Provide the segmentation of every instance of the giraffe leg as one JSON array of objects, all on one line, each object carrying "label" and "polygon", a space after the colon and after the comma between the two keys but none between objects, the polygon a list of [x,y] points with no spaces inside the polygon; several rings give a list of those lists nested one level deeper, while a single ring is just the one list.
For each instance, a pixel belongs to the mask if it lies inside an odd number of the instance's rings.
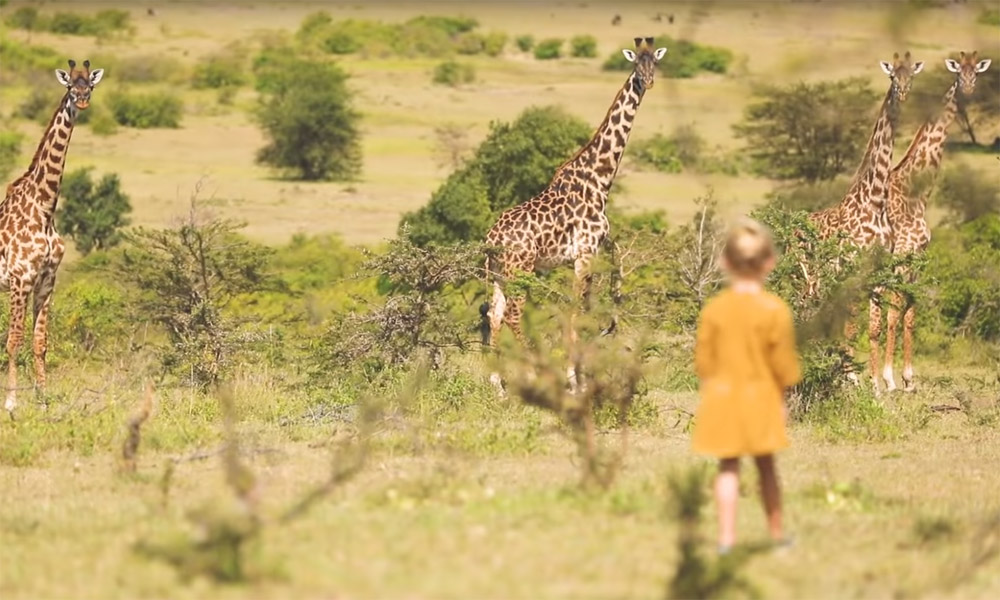
[{"label": "giraffe leg", "polygon": [[912,362],[913,331],[915,323],[915,307],[912,302],[908,302],[903,319],[903,372],[902,376],[904,385],[904,390],[908,392],[915,391],[913,367]]},{"label": "giraffe leg", "polygon": [[[488,344],[492,348],[496,348],[497,339],[504,323],[506,316],[507,299],[498,281],[493,283],[494,289],[487,314],[489,322]],[[505,392],[500,373],[494,371],[490,375],[490,382],[497,390],[500,396],[505,396]]]},{"label": "giraffe leg", "polygon": [[29,288],[23,285],[19,285],[12,282],[10,296],[10,321],[6,346],[8,357],[8,386],[4,408],[12,415],[17,403],[16,395],[17,387],[17,355],[24,337],[24,322]]},{"label": "giraffe leg", "polygon": [[33,295],[33,311],[34,315],[33,334],[33,350],[35,377],[35,384],[37,392],[44,392],[46,384],[47,323],[48,315],[55,282],[55,268],[41,273],[36,283]]},{"label": "giraffe leg", "polygon": [[523,344],[525,341],[521,324],[523,309],[526,299],[522,294],[508,299],[506,304],[506,308],[503,319],[515,336],[518,341]]},{"label": "giraffe leg", "polygon": [[873,391],[876,395],[880,395],[880,388],[878,378],[878,372],[881,331],[881,319],[882,315],[881,302],[882,296],[881,291],[877,291],[869,298],[869,342],[870,346],[869,369]]},{"label": "giraffe leg", "polygon": [[896,332],[899,322],[901,297],[896,291],[891,294],[889,306],[887,312],[884,366],[882,376],[886,386],[887,391],[891,392],[897,389],[894,378],[894,358],[896,339]]},{"label": "giraffe leg", "polygon": [[[577,311],[589,312],[593,276],[591,272],[591,265],[592,255],[582,255],[574,261],[574,295],[577,305],[570,313],[569,334],[571,344],[575,347],[578,340],[576,325]],[[575,393],[578,389],[578,375],[576,371],[576,367],[572,360],[567,368],[567,380],[571,389]],[[575,352],[570,352],[571,358]]]}]

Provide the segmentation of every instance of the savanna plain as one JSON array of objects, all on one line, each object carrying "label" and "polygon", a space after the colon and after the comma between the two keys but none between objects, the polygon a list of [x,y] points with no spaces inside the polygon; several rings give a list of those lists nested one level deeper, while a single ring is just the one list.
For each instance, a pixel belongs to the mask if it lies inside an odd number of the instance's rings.
[{"label": "savanna plain", "polygon": [[[88,167],[94,179],[113,174],[132,208],[121,236],[83,252],[70,236],[50,321],[48,389],[32,395],[30,346],[19,356],[19,408],[0,422],[0,598],[637,598],[738,596],[792,598],[994,598],[1000,596],[1000,287],[995,270],[1000,247],[999,108],[987,101],[970,108],[968,124],[953,126],[927,216],[935,235],[915,284],[880,279],[916,300],[915,391],[880,392],[843,384],[833,347],[852,301],[862,314],[879,269],[862,282],[831,273],[831,296],[807,301],[796,290],[794,260],[774,272],[798,313],[808,386],[792,396],[789,449],[778,457],[793,548],[768,550],[754,474],[745,464],[736,557],[716,558],[709,461],[691,454],[689,434],[698,396],[691,358],[696,310],[720,281],[711,258],[727,218],[763,208],[780,212],[782,197],[837,202],[860,156],[879,102],[872,99],[861,136],[837,178],[805,184],[760,168],[735,130],[764,89],[857,78],[882,96],[887,80],[877,62],[907,51],[927,65],[912,87],[944,81],[944,59],[971,50],[1000,62],[1000,6],[995,2],[398,2],[193,2],[0,2],[0,136],[20,139],[6,182],[22,173],[62,92],[51,73],[69,58],[107,70],[68,149],[67,171]],[[400,223],[420,209],[505,128],[532,107],[557,106],[559,118],[596,127],[628,73],[603,66],[636,36],[652,35],[672,52],[681,39],[725,56],[678,78],[661,73],[644,98],[610,200],[623,254],[597,268],[595,320],[617,315],[618,332],[604,337],[584,318],[578,347],[563,333],[571,303],[568,272],[526,278],[528,349],[503,338],[498,356],[479,350],[482,254],[475,247],[414,244]],[[273,56],[339,64],[358,116],[359,170],[347,181],[304,181],[255,160],[267,140],[258,117]],[[177,126],[139,127],[102,105],[117,94],[163,95],[180,100]],[[453,42],[481,32],[475,44],[430,51],[423,40],[400,51],[392,32],[416,33],[443,26]],[[41,26],[59,12],[92,16],[110,10],[121,13],[108,28]],[[906,105],[894,155],[901,158],[924,113],[916,102]],[[565,360],[576,355],[591,380],[580,397],[565,393]],[[982,76],[976,95],[998,94],[999,62]],[[698,140],[699,164],[685,160],[676,131]],[[854,339],[859,371],[867,369],[868,331]],[[538,47],[551,38],[563,43],[561,57],[538,57]],[[207,84],[212,60],[230,70],[223,85]],[[495,368],[511,383],[500,397],[488,381]],[[41,117],[22,109],[41,94]],[[925,94],[936,102],[946,89],[938,83]],[[26,7],[41,16],[26,27]]]}]

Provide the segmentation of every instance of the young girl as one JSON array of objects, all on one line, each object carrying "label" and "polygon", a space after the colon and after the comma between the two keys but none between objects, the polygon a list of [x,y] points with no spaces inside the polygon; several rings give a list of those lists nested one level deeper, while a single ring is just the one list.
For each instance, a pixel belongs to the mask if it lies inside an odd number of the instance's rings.
[{"label": "young girl", "polygon": [[729,286],[706,304],[701,313],[696,339],[695,362],[700,384],[701,401],[697,411],[693,442],[695,451],[719,458],[719,471],[715,483],[715,496],[718,512],[720,553],[728,552],[735,540],[735,521],[741,456],[753,455],[760,477],[761,495],[772,539],[779,544],[787,543],[782,529],[781,500],[773,454],[786,447],[784,391],[800,379],[800,368],[795,346],[792,317],[789,309],[781,299],[763,289],[763,282],[775,265],[775,249],[769,232],[757,222],[748,219],[737,224],[728,234],[723,251],[723,267],[729,278]]}]

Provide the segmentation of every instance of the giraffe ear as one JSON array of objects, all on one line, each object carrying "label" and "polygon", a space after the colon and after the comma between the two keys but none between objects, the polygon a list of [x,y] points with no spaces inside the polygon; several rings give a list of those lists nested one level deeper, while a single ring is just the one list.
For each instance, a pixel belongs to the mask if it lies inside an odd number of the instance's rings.
[{"label": "giraffe ear", "polygon": [[625,58],[630,62],[634,62],[636,58],[635,52],[629,49],[622,49],[622,52]]},{"label": "giraffe ear", "polygon": [[103,78],[104,69],[96,69],[90,72],[90,83],[91,87],[95,87]]},{"label": "giraffe ear", "polygon": [[658,48],[654,53],[654,57],[657,61],[661,60],[663,56],[667,53],[667,48],[663,47],[664,48]]},{"label": "giraffe ear", "polygon": [[69,74],[64,70],[60,69],[56,69],[55,72],[58,81],[64,86],[69,87],[71,84],[71,80]]},{"label": "giraffe ear", "polygon": [[976,72],[979,73],[985,72],[989,67],[991,63],[991,59],[984,59],[976,64]]},{"label": "giraffe ear", "polygon": [[893,65],[885,61],[880,61],[880,65],[882,69],[885,73],[891,77],[894,73]]},{"label": "giraffe ear", "polygon": [[912,75],[915,75],[919,73],[923,70],[924,66],[924,62],[923,61],[919,61],[915,63],[914,62],[912,69]]},{"label": "giraffe ear", "polygon": [[948,71],[955,73],[959,73],[961,69],[959,63],[952,59],[945,59],[945,64]]}]

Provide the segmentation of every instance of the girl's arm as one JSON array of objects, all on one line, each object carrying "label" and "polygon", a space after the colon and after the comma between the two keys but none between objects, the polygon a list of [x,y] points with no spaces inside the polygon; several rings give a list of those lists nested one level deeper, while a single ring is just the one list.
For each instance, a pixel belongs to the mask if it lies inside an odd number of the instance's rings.
[{"label": "girl's arm", "polygon": [[698,378],[702,380],[706,379],[714,370],[714,331],[710,320],[706,318],[705,310],[699,317],[699,323],[697,329],[695,345],[695,368]]},{"label": "girl's arm", "polygon": [[801,369],[796,348],[794,329],[791,311],[783,304],[777,313],[776,322],[772,330],[772,341],[769,359],[770,365],[779,385],[783,388],[788,388],[799,382],[801,378]]}]

